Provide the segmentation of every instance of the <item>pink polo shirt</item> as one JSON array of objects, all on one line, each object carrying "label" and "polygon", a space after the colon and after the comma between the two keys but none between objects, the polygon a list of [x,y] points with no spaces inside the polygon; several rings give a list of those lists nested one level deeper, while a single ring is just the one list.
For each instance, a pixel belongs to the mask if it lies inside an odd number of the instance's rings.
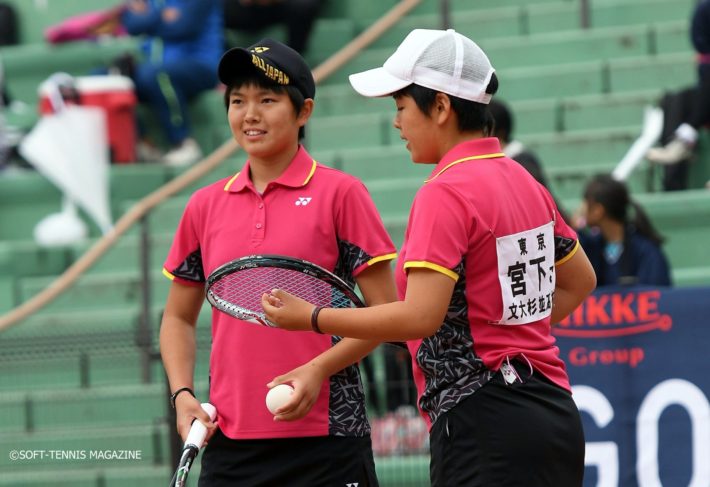
[{"label": "pink polo shirt", "polygon": [[406,295],[406,269],[424,267],[443,273],[456,281],[448,313],[440,329],[432,337],[407,342],[413,359],[415,381],[419,392],[422,413],[429,424],[488,381],[506,358],[525,357],[535,369],[562,387],[570,390],[568,378],[550,329],[550,315],[554,282],[554,265],[571,257],[578,247],[576,233],[562,220],[550,194],[518,163],[505,157],[496,138],[485,138],[464,142],[451,149],[439,163],[415,197],[396,271],[400,300]]},{"label": "pink polo shirt", "polygon": [[[177,282],[188,285],[202,285],[213,270],[231,260],[251,254],[280,254],[307,260],[334,272],[348,282],[354,283],[354,277],[374,263],[395,258],[395,250],[364,184],[352,176],[317,163],[301,146],[288,169],[259,195],[249,178],[249,162],[232,178],[219,181],[195,192],[187,204],[164,267],[164,273]],[[212,316],[212,348],[210,362],[210,401],[217,408],[220,427],[226,436],[236,439],[245,439],[334,435],[343,436],[362,436],[370,433],[365,413],[363,389],[357,366],[348,367],[323,384],[317,403],[304,419],[294,422],[275,422],[265,405],[266,385],[272,378],[303,364],[334,345],[340,338],[308,332],[295,333],[246,323],[213,309]]]}]

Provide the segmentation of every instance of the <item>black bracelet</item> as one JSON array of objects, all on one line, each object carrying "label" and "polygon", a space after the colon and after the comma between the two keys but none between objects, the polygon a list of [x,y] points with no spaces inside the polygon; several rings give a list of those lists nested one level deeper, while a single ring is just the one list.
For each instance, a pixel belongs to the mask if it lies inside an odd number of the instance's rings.
[{"label": "black bracelet", "polygon": [[317,333],[319,334],[323,334],[318,325],[318,315],[323,308],[322,306],[315,306],[313,309],[311,316],[311,322],[312,330]]},{"label": "black bracelet", "polygon": [[178,395],[183,392],[189,392],[193,397],[194,399],[195,395],[194,392],[191,388],[187,387],[184,387],[177,390],[173,393],[171,394],[170,398],[170,402],[174,410],[175,406],[175,402]]}]

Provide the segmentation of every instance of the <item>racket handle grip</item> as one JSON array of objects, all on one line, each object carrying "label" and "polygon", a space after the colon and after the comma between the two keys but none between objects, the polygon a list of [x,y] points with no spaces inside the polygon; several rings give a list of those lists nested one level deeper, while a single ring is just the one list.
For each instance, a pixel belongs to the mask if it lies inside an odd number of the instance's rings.
[{"label": "racket handle grip", "polygon": [[[202,447],[205,438],[207,434],[207,429],[199,420],[195,420],[192,424],[184,445],[184,449],[192,447],[198,450]],[[216,410],[214,406],[209,403],[202,403],[201,406],[204,411],[209,415],[211,421],[214,421],[216,417]]]}]

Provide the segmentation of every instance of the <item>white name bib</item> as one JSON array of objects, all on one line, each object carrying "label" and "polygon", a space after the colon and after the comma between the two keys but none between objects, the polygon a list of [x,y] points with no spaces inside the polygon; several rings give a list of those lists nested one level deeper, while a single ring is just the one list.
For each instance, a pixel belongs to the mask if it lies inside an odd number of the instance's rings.
[{"label": "white name bib", "polygon": [[511,325],[521,325],[537,321],[550,315],[555,287],[555,274],[554,263],[555,247],[553,227],[554,221],[536,228],[496,239],[498,264],[498,274],[502,292],[503,314],[498,324]]}]

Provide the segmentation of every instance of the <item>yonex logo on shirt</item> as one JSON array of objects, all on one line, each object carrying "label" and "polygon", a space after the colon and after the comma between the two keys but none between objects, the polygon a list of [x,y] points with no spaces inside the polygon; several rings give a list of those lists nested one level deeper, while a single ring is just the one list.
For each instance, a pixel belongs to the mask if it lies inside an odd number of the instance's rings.
[{"label": "yonex logo on shirt", "polygon": [[346,484],[346,487],[358,487],[359,485],[359,483],[350,483]]},{"label": "yonex logo on shirt", "polygon": [[310,202],[312,199],[312,197],[299,197],[297,201],[295,203],[296,206],[305,206],[310,203]]}]

